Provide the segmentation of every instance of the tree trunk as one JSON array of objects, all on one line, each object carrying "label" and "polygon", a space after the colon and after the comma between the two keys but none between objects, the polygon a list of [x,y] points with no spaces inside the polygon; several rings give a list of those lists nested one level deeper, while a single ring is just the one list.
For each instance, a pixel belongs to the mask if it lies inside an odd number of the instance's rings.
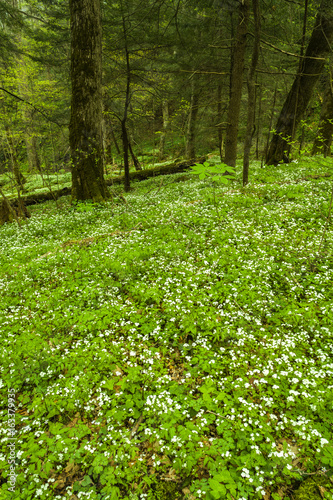
[{"label": "tree trunk", "polygon": [[236,38],[232,56],[232,63],[230,83],[230,98],[228,111],[225,148],[225,163],[230,166],[235,167],[237,154],[237,145],[238,127],[242,94],[243,76],[245,51],[246,47],[246,39],[250,10],[250,0],[243,0],[239,9],[239,19],[236,34]]},{"label": "tree trunk", "polygon": [[314,142],[312,152],[313,155],[320,154],[324,154],[324,156],[331,156],[331,149],[333,130],[333,74],[329,71],[322,105],[318,129],[317,135]]},{"label": "tree trunk", "polygon": [[165,142],[166,136],[169,126],[169,110],[168,101],[164,100],[162,103],[163,128],[160,138],[159,151],[158,160],[161,161],[164,159],[165,151]]},{"label": "tree trunk", "polygon": [[119,148],[118,142],[115,135],[112,123],[110,121],[110,130],[112,139],[116,148],[117,154],[120,155],[121,153],[120,146]]},{"label": "tree trunk", "polygon": [[255,129],[255,104],[256,99],[255,90],[255,72],[257,65],[259,55],[260,39],[260,23],[259,0],[252,0],[255,28],[255,36],[252,57],[250,68],[249,68],[247,85],[248,89],[248,102],[247,123],[244,148],[243,167],[243,186],[248,185],[249,159],[252,141]]},{"label": "tree trunk", "polygon": [[[256,129],[256,160],[260,159],[259,158],[259,142],[261,137],[261,133],[262,105],[262,85],[260,82],[259,87],[259,98],[258,113],[256,121],[257,122]],[[258,88],[258,84],[256,79],[257,90]]]},{"label": "tree trunk", "polygon": [[196,153],[195,148],[195,137],[196,121],[198,112],[199,96],[195,86],[194,76],[192,76],[191,87],[191,100],[186,135],[186,141],[185,156],[187,159],[191,159],[195,158]]},{"label": "tree trunk", "polygon": [[100,0],[70,0],[71,44],[71,73],[72,91],[71,114],[69,129],[69,137],[71,150],[72,172],[72,200],[82,200],[91,199],[96,202],[101,202],[109,196],[104,178],[103,165],[102,106],[102,42],[100,4]]},{"label": "tree trunk", "polygon": [[15,203],[9,201],[0,187],[0,193],[2,197],[0,204],[0,226],[7,222],[12,222],[16,220],[21,228],[20,218],[22,217],[26,219],[30,217],[30,213],[29,213],[20,196],[19,189],[18,190],[18,198],[13,202]]},{"label": "tree trunk", "polygon": [[221,82],[218,83],[217,92],[217,134],[219,153],[220,159],[222,163],[223,161],[224,151],[223,136],[224,124],[223,126],[222,120],[225,109],[226,108],[222,109],[222,86]]},{"label": "tree trunk", "polygon": [[121,124],[122,130],[123,153],[124,163],[124,189],[126,193],[130,190],[130,186],[129,165],[129,142],[128,137],[125,120],[122,120]]},{"label": "tree trunk", "polygon": [[327,58],[330,52],[330,46],[333,40],[333,12],[331,0],[322,0],[319,8],[314,27],[307,49],[292,87],[287,97],[279,117],[272,140],[271,141],[266,160],[267,165],[276,165],[280,162],[289,162],[289,145],[312,96],[315,85],[319,77],[322,72]]},{"label": "tree trunk", "polygon": [[138,159],[135,155],[132,148],[131,143],[129,140],[128,145],[129,149],[133,162],[134,166],[136,171],[138,171],[142,170],[142,167]]},{"label": "tree trunk", "polygon": [[13,138],[7,125],[4,126],[5,130],[8,147],[8,150],[12,166],[12,168],[17,185],[22,191],[25,187],[23,186],[26,181],[26,179],[20,170],[19,164],[17,159],[16,150],[14,143]]}]

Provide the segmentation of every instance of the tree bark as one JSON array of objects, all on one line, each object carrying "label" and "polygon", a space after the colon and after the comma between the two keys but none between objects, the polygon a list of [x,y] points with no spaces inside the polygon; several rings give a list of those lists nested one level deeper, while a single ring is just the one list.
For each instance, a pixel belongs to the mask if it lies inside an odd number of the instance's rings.
[{"label": "tree bark", "polygon": [[312,155],[320,154],[324,154],[324,156],[331,156],[331,149],[333,130],[333,76],[331,71],[328,71],[328,77],[324,94],[320,117],[317,135],[314,142],[312,151]]},{"label": "tree bark", "polygon": [[246,45],[246,39],[250,10],[250,0],[243,0],[239,8],[239,19],[236,34],[236,38],[232,56],[232,63],[230,83],[230,98],[228,110],[225,149],[225,163],[230,166],[235,167],[237,154],[237,147],[238,127],[242,93],[243,79],[244,61]]},{"label": "tree bark", "polygon": [[326,60],[331,50],[330,46],[333,40],[333,12],[331,0],[322,0],[316,17],[315,24],[305,55],[302,61],[297,75],[279,116],[273,137],[271,141],[266,160],[267,165],[276,165],[282,161],[287,163],[290,161],[289,154],[289,146],[311,98],[318,79],[323,70]]},{"label": "tree bark", "polygon": [[252,57],[250,68],[249,68],[247,85],[248,89],[248,102],[247,123],[244,147],[243,168],[243,186],[248,184],[249,163],[249,159],[252,141],[255,130],[255,104],[256,99],[255,92],[255,72],[259,56],[260,38],[260,23],[259,0],[252,0],[255,28],[255,36]]},{"label": "tree bark", "polygon": [[71,114],[69,129],[69,136],[71,152],[72,170],[72,200],[83,200],[90,199],[96,202],[101,202],[109,196],[104,178],[103,159],[102,110],[102,39],[100,5],[100,0],[70,0],[71,42],[71,73],[72,91]]}]

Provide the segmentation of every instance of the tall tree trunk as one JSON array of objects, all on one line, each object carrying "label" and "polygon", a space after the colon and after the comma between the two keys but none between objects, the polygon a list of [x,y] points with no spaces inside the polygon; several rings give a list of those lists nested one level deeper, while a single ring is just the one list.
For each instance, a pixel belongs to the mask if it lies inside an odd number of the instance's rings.
[{"label": "tall tree trunk", "polygon": [[318,129],[316,137],[313,145],[312,154],[324,154],[324,156],[331,156],[331,149],[333,130],[333,80],[332,69],[328,71],[326,86],[321,110],[321,111]]},{"label": "tall tree trunk", "polygon": [[162,103],[163,128],[160,137],[159,149],[159,153],[158,157],[159,161],[163,160],[165,153],[165,144],[166,136],[169,126],[169,108],[168,101],[164,100]]},{"label": "tall tree trunk", "polygon": [[249,160],[252,140],[255,130],[255,104],[256,99],[255,90],[255,72],[259,56],[260,38],[260,23],[259,0],[252,0],[253,11],[255,27],[255,36],[252,57],[250,68],[249,68],[247,84],[248,90],[248,102],[247,123],[244,148],[243,167],[243,186],[248,185]]},{"label": "tall tree trunk", "polygon": [[91,199],[96,202],[101,202],[109,196],[104,178],[103,166],[102,111],[102,42],[100,0],[70,0],[71,42],[71,73],[72,91],[71,114],[69,129],[69,135],[72,165],[72,200],[82,200]]},{"label": "tall tree trunk", "polygon": [[121,124],[122,130],[123,155],[124,163],[124,189],[127,193],[130,189],[130,185],[129,166],[129,141],[126,126],[126,121],[122,120]]},{"label": "tall tree trunk", "polygon": [[232,63],[230,83],[230,97],[227,120],[226,138],[225,145],[225,163],[230,166],[235,167],[237,154],[237,145],[238,127],[242,94],[243,76],[245,51],[246,47],[246,37],[248,28],[248,24],[250,12],[250,0],[242,0],[239,9],[239,19],[236,34],[236,38],[232,56]]},{"label": "tall tree trunk", "polygon": [[[259,87],[259,98],[258,113],[256,121],[257,122],[256,129],[256,160],[260,159],[259,158],[259,143],[261,136],[261,129],[262,109],[262,85],[260,82]],[[256,87],[258,90],[258,84],[256,78],[256,83],[257,87]]]},{"label": "tall tree trunk", "polygon": [[186,140],[185,157],[188,159],[194,159],[196,155],[195,141],[196,135],[196,121],[198,113],[199,97],[196,87],[195,83],[194,76],[192,76],[191,85],[191,98],[190,107],[187,126],[186,136]]},{"label": "tall tree trunk", "polygon": [[127,30],[125,18],[125,11],[122,0],[120,1],[121,6],[122,20],[123,33],[125,45],[126,73],[126,90],[124,108],[124,113],[121,122],[122,137],[123,147],[124,169],[124,189],[127,193],[130,189],[129,162],[129,141],[126,124],[131,97],[130,93],[131,77],[130,55],[129,54],[127,36]]},{"label": "tall tree trunk", "polygon": [[294,82],[281,111],[267,155],[266,162],[269,165],[277,165],[280,161],[289,162],[290,143],[294,135],[312,96],[315,85],[319,77],[322,72],[327,58],[331,50],[330,46],[333,40],[333,12],[331,0],[322,0],[316,17],[315,24],[304,58],[302,58],[299,70]]},{"label": "tall tree trunk", "polygon": [[222,86],[221,82],[218,83],[217,92],[217,134],[219,153],[220,159],[222,163],[223,159],[224,153],[223,134],[223,129],[224,129],[222,121],[223,115],[225,111],[226,110],[222,108]]}]

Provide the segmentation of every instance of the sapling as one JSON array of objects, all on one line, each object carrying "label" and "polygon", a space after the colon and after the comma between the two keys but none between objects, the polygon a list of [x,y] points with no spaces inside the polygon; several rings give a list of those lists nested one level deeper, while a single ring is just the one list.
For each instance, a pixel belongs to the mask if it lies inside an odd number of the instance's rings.
[{"label": "sapling", "polygon": [[213,185],[213,202],[216,209],[217,215],[219,219],[220,217],[216,201],[215,191],[217,183],[222,184],[229,185],[230,181],[234,179],[235,175],[235,168],[227,165],[223,163],[219,164],[214,164],[212,165],[207,161],[202,164],[198,163],[191,167],[190,173],[198,175],[201,180],[208,178],[212,179]]}]

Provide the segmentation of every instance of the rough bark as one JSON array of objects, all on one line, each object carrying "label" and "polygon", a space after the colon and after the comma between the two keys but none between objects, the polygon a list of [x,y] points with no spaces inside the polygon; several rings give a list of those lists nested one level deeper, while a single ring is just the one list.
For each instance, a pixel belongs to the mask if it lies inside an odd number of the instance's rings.
[{"label": "rough bark", "polygon": [[252,139],[255,131],[255,107],[256,103],[255,86],[255,71],[258,63],[260,42],[260,23],[259,0],[252,0],[252,4],[255,28],[255,36],[252,57],[251,64],[249,69],[247,82],[248,94],[248,101],[247,122],[244,146],[243,167],[243,186],[248,185],[249,162],[250,152],[252,143]]},{"label": "rough bark", "polygon": [[186,141],[185,156],[188,160],[195,158],[196,153],[195,148],[196,148],[195,144],[196,132],[196,123],[198,112],[199,100],[199,96],[198,92],[196,88],[194,77],[192,77],[191,86],[191,98],[190,107],[187,126],[186,137]]},{"label": "rough bark", "polygon": [[72,170],[72,200],[82,200],[91,199],[96,202],[101,202],[109,196],[104,178],[103,159],[102,110],[102,40],[100,10],[100,0],[70,0],[71,44],[71,75],[72,91],[71,114],[69,130],[69,136],[71,152]]},{"label": "rough bark", "polygon": [[287,163],[290,161],[289,152],[289,146],[311,98],[318,79],[323,70],[327,58],[331,49],[330,47],[333,41],[333,12],[331,0],[322,0],[316,18],[314,28],[311,35],[307,49],[292,87],[286,99],[276,125],[275,131],[267,154],[266,163],[269,165],[276,165],[282,161]]},{"label": "rough bark", "polygon": [[318,129],[317,135],[314,142],[312,152],[313,155],[320,154],[324,154],[324,156],[331,156],[331,149],[333,130],[333,76],[331,71],[329,71],[322,105]]},{"label": "rough bark", "polygon": [[230,98],[228,110],[225,149],[225,163],[230,166],[235,167],[237,154],[237,147],[238,127],[242,94],[244,63],[246,44],[246,37],[248,28],[248,24],[250,12],[250,0],[243,0],[239,8],[239,19],[236,34],[236,38],[232,56],[232,63],[230,83]]}]

